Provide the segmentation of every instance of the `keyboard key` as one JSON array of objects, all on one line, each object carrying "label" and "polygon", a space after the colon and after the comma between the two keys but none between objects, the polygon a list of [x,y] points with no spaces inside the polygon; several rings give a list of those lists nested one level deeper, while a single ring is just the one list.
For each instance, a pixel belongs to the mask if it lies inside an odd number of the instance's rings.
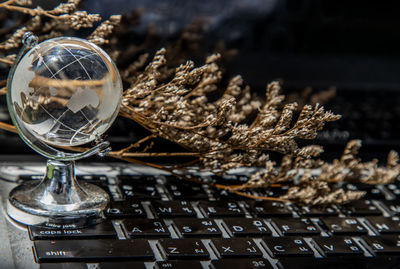
[{"label": "keyboard key", "polygon": [[212,242],[214,245],[218,254],[223,258],[259,257],[263,256],[261,252],[256,245],[251,239],[241,238],[231,238],[227,239],[212,239]]},{"label": "keyboard key", "polygon": [[[88,268],[86,263],[44,263],[40,264],[40,269],[86,269]],[[138,268],[140,268],[139,266]]]},{"label": "keyboard key", "polygon": [[129,235],[129,236],[133,238],[148,237],[169,237],[170,233],[167,228],[163,223],[161,220],[139,219],[127,219],[123,221],[123,222],[125,229]]},{"label": "keyboard key", "polygon": [[260,196],[275,197],[279,197],[286,194],[288,190],[288,186],[270,186],[267,188],[255,188],[251,189],[255,192],[256,195]]},{"label": "keyboard key", "polygon": [[212,195],[216,200],[235,200],[240,199],[242,200],[249,199],[249,198],[233,193],[225,189],[211,189]]},{"label": "keyboard key", "polygon": [[346,192],[347,190],[354,191],[365,191],[366,193],[363,199],[373,199],[377,200],[386,199],[386,198],[383,192],[374,185],[361,183],[349,183],[344,185],[343,187]]},{"label": "keyboard key", "polygon": [[304,206],[298,209],[300,215],[308,217],[312,217],[331,216],[338,216],[338,212],[333,208],[329,206],[327,207],[312,207]]},{"label": "keyboard key", "polygon": [[216,176],[212,176],[212,182],[215,183],[225,185],[237,185],[246,183],[248,181],[249,177],[244,175],[237,175],[229,174],[231,175]]},{"label": "keyboard key", "polygon": [[322,224],[326,226],[327,230],[331,233],[337,235],[354,235],[367,234],[367,231],[365,227],[360,224],[356,218],[348,218],[350,217],[342,218],[331,217],[327,218],[321,218]]},{"label": "keyboard key", "polygon": [[100,240],[70,240],[48,241],[34,241],[34,253],[36,261],[40,263],[45,262],[77,262],[81,261],[90,262],[96,262],[112,260],[116,260],[120,261],[125,260],[153,260],[154,256],[148,243],[147,240],[122,240],[102,239]]},{"label": "keyboard key", "polygon": [[125,185],[121,185],[121,190],[123,194],[125,199],[134,200],[145,200],[160,199],[161,197],[154,186],[141,186]]},{"label": "keyboard key", "polygon": [[280,258],[279,260],[282,265],[284,269],[293,269],[291,268],[300,269],[342,269],[392,269],[397,268],[400,263],[400,257],[377,257],[351,256],[338,256],[336,257],[319,258],[307,257],[308,258],[299,257],[294,259],[292,258]]},{"label": "keyboard key", "polygon": [[389,201],[383,201],[383,203],[390,211],[392,215],[400,216],[400,204],[398,200],[391,200]]},{"label": "keyboard key", "polygon": [[341,207],[341,211],[346,215],[351,216],[367,216],[382,215],[382,212],[374,205],[368,200],[358,200],[346,205],[345,205]]},{"label": "keyboard key", "polygon": [[166,188],[174,200],[201,200],[208,199],[208,195],[207,194],[201,185],[183,180],[178,179],[174,177],[167,177],[167,181],[165,185]]},{"label": "keyboard key", "polygon": [[279,237],[281,238],[264,237],[263,240],[272,253],[275,257],[294,256],[313,256],[314,253],[304,240],[303,238],[297,237]]},{"label": "keyboard key", "polygon": [[292,212],[287,206],[282,203],[278,202],[264,201],[256,202],[258,201],[251,201],[253,202],[249,202],[251,206],[250,207],[252,212],[254,212],[257,216],[262,217],[290,217],[292,216]]},{"label": "keyboard key", "polygon": [[299,219],[297,218],[271,218],[271,219],[276,225],[282,233],[282,234],[287,235],[316,235],[320,234],[320,230],[308,219],[304,218]]},{"label": "keyboard key", "polygon": [[106,214],[108,218],[116,219],[123,218],[142,218],[147,216],[143,207],[140,202],[126,201],[119,201],[117,202],[112,202],[109,209],[107,209]]},{"label": "keyboard key", "polygon": [[79,182],[81,180],[86,182],[98,185],[103,184],[109,185],[108,184],[108,179],[106,175],[77,175],[76,178]]},{"label": "keyboard key", "polygon": [[200,207],[205,211],[208,216],[213,217],[239,217],[244,216],[244,213],[240,206],[235,202],[233,201],[217,201],[211,202],[201,201],[200,203]]},{"label": "keyboard key", "polygon": [[108,180],[107,176],[103,175],[77,175],[76,177],[79,183],[80,182],[84,182],[88,183],[93,184],[101,188],[105,191],[110,195],[111,195],[111,193],[109,189]]},{"label": "keyboard key", "polygon": [[175,219],[174,221],[175,225],[180,233],[185,237],[200,237],[221,236],[221,233],[222,234],[220,230],[213,220],[209,219],[198,219],[192,218],[188,219],[184,218],[185,219]]},{"label": "keyboard key", "polygon": [[190,217],[195,216],[195,212],[193,208],[188,201],[153,201],[151,203],[156,213],[159,217]]},{"label": "keyboard key", "polygon": [[[102,262],[97,265],[99,266],[94,268],[97,269],[117,269],[115,268],[122,269],[133,269],[131,268],[138,269],[146,269],[144,262],[120,262],[115,261],[113,262]],[[92,267],[84,267],[89,269]]]},{"label": "keyboard key", "polygon": [[231,268],[240,269],[271,269],[273,268],[269,261],[265,259],[259,258],[254,258],[252,259],[227,259],[212,261],[212,263],[215,269],[233,269]]},{"label": "keyboard key", "polygon": [[400,255],[400,238],[399,236],[387,235],[381,235],[383,236],[373,237],[365,237],[363,238],[371,248],[377,256],[378,255]]},{"label": "keyboard key", "polygon": [[155,178],[150,176],[135,176],[121,175],[117,177],[120,183],[120,187],[125,199],[134,200],[145,200],[160,199],[161,197],[156,188],[155,185],[157,183]]},{"label": "keyboard key", "polygon": [[116,238],[117,236],[115,229],[110,221],[106,221],[99,224],[87,228],[65,229],[60,228],[56,229],[47,228],[36,226],[28,226],[28,230],[29,234],[31,240],[42,240],[49,239],[47,240],[68,239],[73,239],[71,238],[79,239]]},{"label": "keyboard key", "polygon": [[328,237],[313,238],[313,239],[322,250],[326,256],[336,256],[355,255],[359,255],[363,256],[364,253],[354,241],[350,237],[346,237],[336,236],[335,237],[327,238]]},{"label": "keyboard key", "polygon": [[200,259],[200,260],[209,258],[209,254],[207,250],[204,246],[201,240],[193,239],[184,239],[164,239],[158,240],[163,249],[167,258],[170,259]]},{"label": "keyboard key", "polygon": [[199,261],[161,261],[156,263],[159,269],[189,269],[187,268],[194,269],[204,269]]},{"label": "keyboard key", "polygon": [[230,232],[235,236],[261,236],[270,235],[271,233],[270,229],[267,226],[263,221],[262,219],[237,218],[225,218],[223,220],[227,227]]},{"label": "keyboard key", "polygon": [[120,184],[123,185],[127,184],[128,185],[154,185],[157,183],[155,177],[151,175],[118,175],[117,178]]},{"label": "keyboard key", "polygon": [[371,225],[380,233],[384,234],[385,233],[400,233],[400,223],[399,221],[395,221],[390,218],[387,218],[379,216],[375,216],[371,217],[366,218]]},{"label": "keyboard key", "polygon": [[400,187],[398,182],[395,183],[397,184],[389,184],[386,186],[390,191],[396,198],[398,200],[400,197]]}]

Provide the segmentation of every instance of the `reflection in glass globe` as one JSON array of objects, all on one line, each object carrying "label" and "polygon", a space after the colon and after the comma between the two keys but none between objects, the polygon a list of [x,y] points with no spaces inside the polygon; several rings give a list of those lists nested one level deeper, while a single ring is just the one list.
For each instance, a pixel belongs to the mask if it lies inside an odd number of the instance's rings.
[{"label": "reflection in glass globe", "polygon": [[106,53],[95,45],[82,39],[62,37],[48,40],[37,45],[28,51],[19,62],[11,82],[11,100],[15,114],[15,120],[41,141],[54,145],[67,146],[81,145],[97,138],[107,130],[117,115],[122,91],[122,86],[117,69]]}]

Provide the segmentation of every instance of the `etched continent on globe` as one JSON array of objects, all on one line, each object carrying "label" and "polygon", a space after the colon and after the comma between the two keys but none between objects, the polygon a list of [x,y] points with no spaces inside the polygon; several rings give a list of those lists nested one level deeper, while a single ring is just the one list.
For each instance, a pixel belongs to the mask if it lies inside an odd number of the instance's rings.
[{"label": "etched continent on globe", "polygon": [[30,49],[22,58],[16,68],[11,84],[11,100],[15,114],[16,121],[36,137],[44,142],[55,145],[68,146],[81,145],[96,139],[107,130],[114,120],[118,113],[122,91],[122,87],[117,68],[105,52],[95,45],[82,39],[64,37],[47,40]]}]

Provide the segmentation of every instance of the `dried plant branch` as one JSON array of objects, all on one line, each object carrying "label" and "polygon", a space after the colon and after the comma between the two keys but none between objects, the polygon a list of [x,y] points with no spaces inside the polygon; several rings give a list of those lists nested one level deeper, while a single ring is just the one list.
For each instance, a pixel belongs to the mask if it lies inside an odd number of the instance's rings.
[{"label": "dried plant branch", "polygon": [[[8,1],[0,3],[0,7],[7,10],[14,11],[30,15],[33,18],[23,26],[10,35],[6,41],[0,43],[0,49],[7,50],[20,47],[22,35],[29,30],[39,35],[39,40],[43,40],[43,38],[48,38],[60,35],[58,31],[63,29],[65,30],[71,28],[77,30],[86,27],[93,27],[94,23],[101,20],[101,17],[97,14],[89,14],[85,11],[78,11],[76,10],[80,0],[69,0],[68,3],[63,3],[59,5],[52,10],[44,10],[40,7],[32,8],[23,5],[31,4],[29,2],[19,1]],[[47,17],[51,20],[43,24],[42,16]]]},{"label": "dried plant branch", "polygon": [[[378,166],[377,160],[362,162],[357,156],[362,141],[350,141],[340,158],[328,163],[317,158],[324,150],[318,145],[299,146],[299,141],[313,140],[326,123],[338,120],[340,116],[324,109],[319,103],[324,103],[334,95],[335,88],[314,95],[309,88],[298,96],[292,95],[286,104],[278,82],[272,82],[266,87],[264,100],[253,94],[240,76],[232,77],[225,86],[219,62],[222,56],[217,53],[207,57],[203,66],[197,67],[182,51],[186,46],[197,50],[204,24],[198,21],[186,27],[175,43],[157,51],[151,60],[146,47],[152,36],[152,27],[142,44],[132,44],[124,55],[128,59],[120,70],[120,74],[127,86],[123,94],[121,109],[119,115],[137,122],[151,134],[117,151],[111,151],[108,156],[131,163],[149,166],[166,171],[182,179],[224,190],[249,198],[272,201],[291,202],[310,205],[343,204],[359,199],[365,193],[357,191],[344,191],[339,185],[348,182],[368,184],[386,184],[395,180],[400,173],[399,156],[393,151],[389,153],[386,166]],[[0,8],[30,15],[30,19],[20,29],[14,26],[3,33],[7,38],[0,45],[0,50],[7,51],[20,47],[22,35],[27,31],[33,31],[42,40],[62,35],[65,31],[77,30],[83,27],[91,27],[102,18],[98,15],[76,10],[80,0],[71,0],[50,10],[29,7],[30,1],[8,0],[0,4]],[[192,170],[212,172],[217,175],[223,175],[231,169],[246,167],[260,167],[258,171],[251,174],[247,183],[231,186],[205,181],[186,173],[188,166]],[[108,46],[112,59],[121,59],[121,46],[116,38],[111,39],[116,27],[121,24],[121,16],[115,15],[102,23],[86,38],[96,44]],[[103,84],[102,80],[83,81],[79,80],[59,80],[36,76],[30,86],[50,86],[59,88],[66,95],[54,101],[64,103],[72,90],[79,86],[90,85],[96,91],[98,86]],[[145,157],[179,157],[190,157],[190,161],[169,167],[140,160]],[[162,138],[173,142],[183,148],[182,152],[152,152],[155,138]],[[251,190],[255,188],[267,189],[275,187],[286,188],[287,192],[279,197],[260,196]],[[0,59],[0,64],[11,65],[15,60],[15,54],[10,54]],[[138,23],[141,12],[137,12],[122,22],[130,21],[134,25]],[[15,126],[0,122],[0,129],[16,132]],[[283,155],[280,164],[269,157],[272,151]],[[68,150],[81,152],[88,149],[83,147],[63,147]],[[1,81],[0,95],[6,94],[5,81]],[[219,44],[221,52],[225,51],[223,44]],[[304,100],[310,101],[311,105],[305,105]]]},{"label": "dried plant branch", "polygon": [[[296,103],[284,104],[284,96],[279,94],[280,90],[279,84],[275,82],[268,85],[264,104],[257,100],[251,98],[248,87],[244,87],[241,77],[236,77],[231,80],[221,97],[215,102],[208,102],[207,94],[216,91],[221,78],[221,73],[216,62],[220,55],[214,55],[208,58],[204,66],[196,68],[191,61],[179,66],[169,80],[165,81],[162,75],[163,69],[166,64],[165,50],[159,50],[145,69],[124,93],[121,115],[136,121],[157,136],[170,140],[193,152],[199,152],[198,160],[191,162],[199,164],[201,168],[221,175],[229,169],[250,166],[264,166],[265,170],[251,176],[248,182],[239,186],[218,186],[241,195],[254,196],[241,191],[253,188],[267,187],[283,181],[288,188],[288,193],[276,199],[312,205],[335,203],[346,203],[360,198],[364,193],[351,191],[345,192],[328,185],[333,182],[353,181],[356,177],[360,183],[378,183],[372,180],[380,178],[380,183],[392,181],[400,173],[394,152],[390,154],[390,165],[384,168],[378,167],[376,162],[362,163],[355,157],[359,143],[351,140],[340,160],[336,160],[332,163],[326,163],[316,158],[324,149],[315,145],[298,148],[297,139],[309,140],[314,139],[325,123],[341,118],[317,104],[313,106],[305,105],[301,110],[297,119],[292,118],[298,107]],[[279,152],[285,155],[280,166],[269,160],[268,152]],[[248,126],[245,122],[247,115],[254,112],[258,114]],[[319,177],[310,172],[318,168],[322,170]],[[299,181],[294,179],[303,172]],[[367,171],[371,172],[366,176],[360,176]]]}]

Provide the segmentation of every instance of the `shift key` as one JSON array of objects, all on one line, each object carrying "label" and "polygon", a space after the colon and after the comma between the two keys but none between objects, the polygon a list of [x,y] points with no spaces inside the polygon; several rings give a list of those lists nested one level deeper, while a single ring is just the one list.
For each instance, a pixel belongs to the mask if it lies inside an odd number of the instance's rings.
[{"label": "shift key", "polygon": [[98,240],[69,240],[47,241],[34,241],[34,253],[36,261],[40,263],[47,262],[80,262],[78,261],[91,262],[112,261],[114,260],[123,261],[131,261],[140,260],[149,261],[154,260],[154,255],[147,240],[138,239],[134,240],[123,240],[102,239]]}]

